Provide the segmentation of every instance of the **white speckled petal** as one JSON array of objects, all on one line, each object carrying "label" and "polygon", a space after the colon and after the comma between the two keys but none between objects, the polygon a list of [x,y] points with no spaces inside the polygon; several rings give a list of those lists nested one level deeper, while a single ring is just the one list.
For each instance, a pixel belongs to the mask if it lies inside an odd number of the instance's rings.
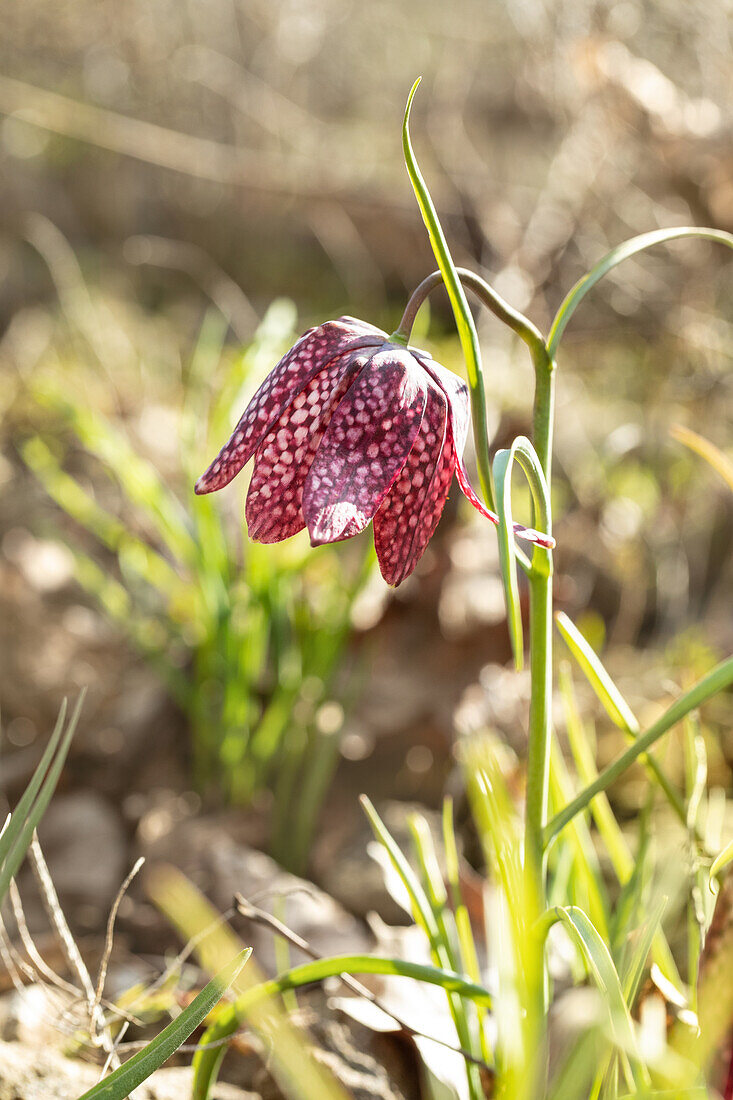
[{"label": "white speckled petal", "polygon": [[403,469],[387,495],[374,518],[374,540],[381,572],[387,584],[397,586],[414,570],[436,528],[445,504],[453,474],[455,459],[446,396],[438,386],[431,382],[428,387],[426,406],[420,429]]},{"label": "white speckled petal", "polygon": [[302,510],[314,545],[341,540],[357,534],[367,526],[404,464],[420,427],[425,404],[427,378],[419,364],[406,350],[388,346],[374,355],[341,401],[318,448],[303,490]]},{"label": "white speckled petal", "polygon": [[254,469],[246,501],[246,517],[250,539],[266,543],[277,542],[292,536],[305,527],[301,506],[303,486],[321,439],[339,402],[369,358],[370,348],[339,357],[313,378],[283,413],[256,452]]},{"label": "white speckled petal", "polygon": [[420,353],[419,357],[424,368],[431,376],[444,393],[448,401],[453,442],[457,455],[462,455],[465,447],[470,421],[470,400],[468,387],[465,381],[453,372]]},{"label": "white speckled petal", "polygon": [[287,407],[308,384],[312,378],[338,356],[354,348],[368,346],[375,347],[383,343],[387,336],[379,330],[352,318],[343,318],[336,321],[330,321],[307,332],[285,356],[267,377],[254,395],[225,446],[196,484],[195,491],[199,494],[215,491],[229,483],[252,456],[272,426],[280,417]]}]

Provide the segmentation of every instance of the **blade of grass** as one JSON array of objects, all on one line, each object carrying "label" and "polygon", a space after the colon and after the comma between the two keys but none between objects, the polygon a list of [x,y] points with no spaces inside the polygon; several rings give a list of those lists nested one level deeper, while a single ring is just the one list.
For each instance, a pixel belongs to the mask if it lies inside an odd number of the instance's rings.
[{"label": "blade of grass", "polygon": [[[460,866],[455,833],[452,798],[448,796],[444,799],[442,816],[443,836],[446,864],[446,873],[458,938],[462,971],[475,983],[481,984],[481,974],[469,912],[464,901],[460,880]],[[483,1060],[491,1065],[493,1058],[487,1042],[486,1023],[487,1013],[485,1008],[477,1006],[479,1037]]]},{"label": "blade of grass", "polygon": [[[433,914],[443,950],[434,959],[454,971],[458,971],[460,966],[460,952],[453,914],[447,910],[447,896],[429,827],[422,815],[413,814],[408,821],[424,890]],[[474,1013],[469,1012],[462,998],[449,994],[449,1003],[460,1045],[476,1056],[480,1053],[476,1032],[476,1018]],[[479,1070],[475,1064],[467,1062],[465,1066],[469,1095],[477,1100],[481,1100],[483,1092]]]},{"label": "blade of grass", "polygon": [[108,1077],[83,1094],[80,1100],[124,1100],[136,1088],[151,1076],[153,1072],[167,1061],[217,1005],[228,988],[235,981],[251,954],[251,948],[247,948],[234,959],[229,966],[218,973],[194,999],[188,1007],[142,1050],[128,1060]]},{"label": "blade of grass", "polygon": [[[328,1068],[313,1057],[307,1038],[290,1022],[278,998],[270,998],[253,1006],[247,1013],[246,1024],[258,1033],[268,1051],[268,1066],[281,1092],[291,1100],[347,1100],[346,1093]],[[205,970],[212,974],[242,949],[242,944],[227,922],[195,887],[177,870],[169,866],[156,866],[148,876],[147,887],[151,897],[193,949]],[[226,1041],[208,1047],[213,1024],[202,1038],[202,1043],[193,1058],[194,1077],[193,1100],[207,1100],[227,1051]],[[233,984],[232,991],[237,997],[262,983],[264,979],[253,958]],[[222,1007],[221,1012],[226,1014],[229,1007]]]},{"label": "blade of grass", "polygon": [[[639,863],[640,856],[635,860],[614,814],[606,793],[599,793],[588,804],[619,883],[623,888],[630,881],[635,868]],[[597,780],[598,774],[592,749],[577,708],[569,663],[562,662],[559,672],[559,685],[564,706],[568,739],[579,777],[587,785]],[[663,932],[659,930],[654,940],[654,958],[663,973],[679,990],[682,986],[682,982],[672,954]]]},{"label": "blade of grass", "polygon": [[[68,725],[58,745],[58,749],[46,775],[37,797],[32,806],[20,820],[20,828],[12,848],[8,853],[0,870],[0,903],[5,898],[11,879],[15,877],[30,844],[35,830],[56,788],[78,721],[86,692],[83,690],[80,694]],[[10,832],[13,824],[12,820],[6,832]]]},{"label": "blade of grass", "polygon": [[680,425],[675,425],[670,430],[671,436],[707,461],[710,466],[716,471],[733,492],[733,461],[712,443],[694,431]]},{"label": "blade of grass", "polygon": [[[591,920],[605,940],[609,939],[608,917],[609,911],[607,893],[602,877],[595,848],[583,815],[578,815],[568,829],[567,839],[572,855],[572,869],[569,875],[568,887],[575,891],[582,891]],[[572,781],[561,752],[557,739],[553,737],[551,748],[550,773],[550,793],[554,806],[566,804],[572,794]],[[582,905],[578,896],[576,904]]]},{"label": "blade of grass", "polygon": [[663,897],[658,900],[656,905],[644,923],[642,929],[634,931],[635,942],[627,963],[621,973],[622,986],[625,1000],[631,1010],[639,990],[649,954],[652,948],[653,941],[658,934],[666,905],[668,900]]},{"label": "blade of grass", "polygon": [[553,923],[561,922],[572,940],[583,954],[589,972],[599,991],[608,1010],[611,1028],[621,1050],[631,1052],[633,1057],[631,1065],[635,1086],[643,1088],[650,1086],[650,1079],[639,1054],[633,1025],[621,986],[621,982],[606,944],[586,914],[579,907],[556,907],[546,912],[540,920],[537,932],[544,939]]},{"label": "blade of grass", "polygon": [[646,752],[671,728],[679,722],[690,712],[733,683],[733,656],[723,661],[671,705],[665,713],[622,754],[602,771],[594,782],[590,784],[567,806],[548,823],[544,833],[545,845],[549,844],[559,831],[599,793],[605,790],[622,775],[640,756]]},{"label": "blade of grass", "polygon": [[418,78],[410,89],[403,121],[403,151],[408,174],[427,230],[434,255],[443,278],[453,312],[466,367],[467,378],[471,396],[471,412],[480,486],[488,508],[494,508],[494,502],[487,426],[487,412],[478,335],[462,284],[458,275],[432,199],[416,159],[411,141],[409,125],[413,99],[422,78]]},{"label": "blade of grass", "polygon": [[552,359],[556,357],[558,347],[567,325],[578,306],[585,296],[599,280],[621,262],[653,246],[685,238],[697,238],[712,241],[733,248],[733,234],[712,228],[700,227],[678,227],[649,232],[632,238],[611,250],[585,275],[579,280],[567,295],[558,310],[550,330],[547,343],[548,350]]},{"label": "blade of grass", "polygon": [[[577,628],[563,612],[557,612],[555,616],[556,624],[564,640],[614,724],[631,739],[636,738],[640,731],[638,720],[598,657]],[[655,758],[650,755],[642,759],[644,766],[662,790],[682,824],[686,826],[687,812],[680,794],[674,787]]]},{"label": "blade of grass", "polygon": [[64,729],[67,710],[67,700],[63,699],[54,729],[40,760],[13,813],[7,818],[0,836],[0,864],[4,861],[18,838],[47,772],[52,759],[60,743]]}]

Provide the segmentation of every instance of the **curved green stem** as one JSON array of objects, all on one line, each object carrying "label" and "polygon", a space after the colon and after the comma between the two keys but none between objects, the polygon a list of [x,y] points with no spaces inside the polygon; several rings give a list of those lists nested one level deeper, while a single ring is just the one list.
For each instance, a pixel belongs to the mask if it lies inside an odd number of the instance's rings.
[{"label": "curved green stem", "polygon": [[[551,526],[551,512],[548,486],[535,449],[526,437],[518,436],[512,443],[509,449],[498,451],[494,459],[493,471],[497,500],[497,510],[500,520],[498,531],[500,558],[508,621],[516,668],[521,670],[523,655],[523,637],[516,564],[516,548],[514,544],[511,499],[511,478],[515,462],[522,468],[531,490],[534,508],[534,522],[539,523],[543,531],[551,535],[547,528]],[[536,548],[542,550],[540,554],[535,553],[527,571],[530,577],[536,572],[548,577],[552,568],[552,554],[544,548]]]},{"label": "curved green stem", "polygon": [[[533,353],[545,347],[542,335],[530,320],[511,306],[481,277],[471,270],[461,267],[456,267],[455,272],[463,286],[473,291],[482,303],[501,321],[516,333],[527,345]],[[410,297],[399,325],[391,338],[407,343],[419,309],[432,291],[445,283],[442,271],[438,270],[432,273],[421,282]]]}]

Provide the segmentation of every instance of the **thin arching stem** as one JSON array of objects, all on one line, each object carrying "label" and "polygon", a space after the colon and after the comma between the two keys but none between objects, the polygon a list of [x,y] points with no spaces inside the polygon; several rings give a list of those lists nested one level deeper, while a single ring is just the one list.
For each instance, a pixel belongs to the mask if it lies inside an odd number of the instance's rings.
[{"label": "thin arching stem", "polygon": [[[464,287],[473,291],[482,303],[500,320],[510,328],[527,344],[534,357],[540,350],[545,351],[545,342],[539,330],[526,318],[511,307],[488,283],[475,273],[467,269],[458,267],[456,271]],[[443,277],[440,271],[435,271],[425,278],[415,290],[407,304],[401,321],[392,338],[405,343],[409,341],[409,337],[419,309],[433,290],[443,284]]]}]

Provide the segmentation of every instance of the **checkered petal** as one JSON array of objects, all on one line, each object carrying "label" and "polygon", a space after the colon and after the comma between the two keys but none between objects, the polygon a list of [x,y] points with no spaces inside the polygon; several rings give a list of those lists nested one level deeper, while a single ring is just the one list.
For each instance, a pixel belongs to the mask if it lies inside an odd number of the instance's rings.
[{"label": "checkered petal", "polygon": [[322,437],[338,404],[370,356],[371,348],[339,356],[310,381],[283,413],[256,452],[254,468],[248,492],[245,511],[250,539],[264,543],[274,543],[290,537],[302,530],[305,524],[301,506],[303,486]]},{"label": "checkered petal", "polygon": [[226,445],[195,485],[196,493],[201,494],[218,490],[230,482],[253,455],[270,429],[290,404],[315,376],[334,359],[345,352],[359,347],[380,345],[387,337],[379,330],[348,316],[308,330],[266,378],[253,397]]},{"label": "checkered petal", "polygon": [[374,532],[375,546],[382,575],[387,583],[397,587],[414,570],[437,526],[447,498],[454,471],[455,459],[446,395],[432,382],[428,387],[425,413],[418,434],[405,464],[374,518]]},{"label": "checkered petal", "polygon": [[468,387],[464,380],[453,372],[443,367],[432,359],[420,353],[418,357],[424,368],[442,390],[448,401],[451,430],[456,453],[461,456],[465,447],[470,421],[470,400]]},{"label": "checkered petal", "polygon": [[420,427],[426,399],[426,377],[418,362],[405,350],[388,344],[371,358],[338,406],[317,451],[303,489],[302,508],[313,545],[337,541],[356,535],[367,526],[404,464]]}]

